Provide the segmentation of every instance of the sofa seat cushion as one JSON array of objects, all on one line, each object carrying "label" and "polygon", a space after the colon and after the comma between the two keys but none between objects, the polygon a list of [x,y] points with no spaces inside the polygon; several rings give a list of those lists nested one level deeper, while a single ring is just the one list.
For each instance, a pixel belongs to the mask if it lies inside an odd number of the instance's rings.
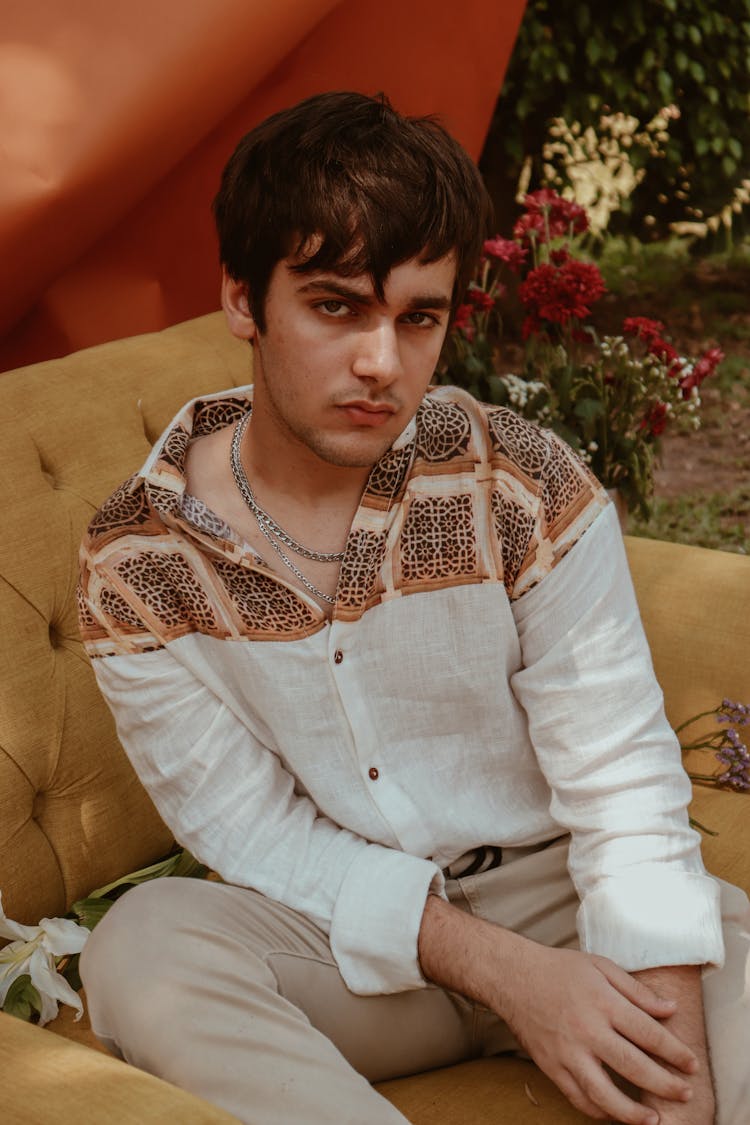
[{"label": "sofa seat cushion", "polygon": [[103,1053],[95,1053],[78,1044],[0,1012],[0,1057],[3,1061],[2,1121],[10,1124],[32,1125],[43,1122],[115,1122],[119,1125],[161,1125],[171,1122],[187,1125],[237,1125],[234,1117],[196,1097]]},{"label": "sofa seat cushion", "polygon": [[531,1063],[517,1058],[499,1057],[475,1060],[423,1074],[382,1083],[376,1087],[415,1125],[487,1125],[499,1125],[504,1122],[514,1125],[584,1125],[592,1120],[573,1108],[549,1079]]}]

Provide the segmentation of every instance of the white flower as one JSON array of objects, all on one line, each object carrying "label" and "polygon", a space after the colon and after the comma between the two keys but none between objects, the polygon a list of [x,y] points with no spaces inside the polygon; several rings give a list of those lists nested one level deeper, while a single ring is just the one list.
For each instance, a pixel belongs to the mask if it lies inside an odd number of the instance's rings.
[{"label": "white flower", "polygon": [[0,938],[16,939],[0,950],[0,1008],[2,1008],[11,985],[20,976],[28,974],[41,999],[42,1008],[39,1021],[42,1026],[55,1018],[58,1012],[58,1001],[74,1007],[77,1012],[76,1019],[80,1019],[83,1009],[81,999],[56,969],[55,957],[80,953],[89,935],[89,930],[69,920],[59,918],[51,919],[43,918],[38,926],[26,926],[6,918],[2,908],[2,897],[0,892]]}]

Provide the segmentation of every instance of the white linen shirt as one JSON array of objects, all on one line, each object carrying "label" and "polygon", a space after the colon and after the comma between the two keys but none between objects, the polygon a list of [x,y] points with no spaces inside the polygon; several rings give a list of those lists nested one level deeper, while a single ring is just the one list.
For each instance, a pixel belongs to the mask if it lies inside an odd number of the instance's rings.
[{"label": "white linen shirt", "polygon": [[81,552],[80,620],[100,687],[114,714],[120,739],[142,782],[177,840],[231,883],[253,888],[305,914],[329,935],[333,953],[348,988],[364,995],[424,987],[417,957],[417,937],[427,893],[444,891],[443,869],[474,846],[529,846],[571,832],[569,867],[581,904],[577,921],[582,949],[610,957],[630,972],[662,964],[722,963],[723,951],[716,882],[706,875],[685,810],[691,791],[655,680],[613,509],[584,466],[561,441],[501,408],[485,407],[454,387],[428,393],[412,423],[373,470],[350,532],[331,621],[305,592],[272,571],[215,516],[192,517],[184,500],[183,458],[189,439],[237,421],[251,406],[251,387],[194,400],[173,420],[140,473],[115,493],[94,518]]}]

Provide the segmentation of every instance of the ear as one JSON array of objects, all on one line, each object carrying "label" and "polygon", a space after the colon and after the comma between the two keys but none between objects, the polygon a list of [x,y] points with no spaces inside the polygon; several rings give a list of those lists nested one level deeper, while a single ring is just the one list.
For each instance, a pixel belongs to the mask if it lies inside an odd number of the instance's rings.
[{"label": "ear", "polygon": [[252,341],[256,338],[257,330],[250,308],[247,286],[246,282],[238,281],[230,277],[225,268],[222,268],[221,302],[230,332],[237,338]]}]

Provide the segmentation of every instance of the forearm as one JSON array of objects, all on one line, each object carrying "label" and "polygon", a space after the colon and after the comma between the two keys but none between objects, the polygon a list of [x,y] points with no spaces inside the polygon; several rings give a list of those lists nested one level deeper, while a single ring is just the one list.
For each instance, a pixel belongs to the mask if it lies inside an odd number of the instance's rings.
[{"label": "forearm", "polygon": [[632,974],[664,998],[676,1001],[675,1012],[663,1021],[664,1025],[693,1051],[699,1062],[699,1069],[688,1079],[694,1092],[687,1106],[679,1106],[648,1095],[643,1095],[643,1101],[657,1110],[664,1123],[710,1125],[714,1120],[715,1108],[709,1056],[705,1030],[700,966],[667,966],[645,970]]},{"label": "forearm", "polygon": [[449,904],[435,895],[428,895],[418,938],[418,958],[422,972],[427,979],[449,990],[457,992],[502,1014],[503,1003],[502,983],[508,972],[518,972],[522,946],[529,942],[519,935],[484,921]]}]

